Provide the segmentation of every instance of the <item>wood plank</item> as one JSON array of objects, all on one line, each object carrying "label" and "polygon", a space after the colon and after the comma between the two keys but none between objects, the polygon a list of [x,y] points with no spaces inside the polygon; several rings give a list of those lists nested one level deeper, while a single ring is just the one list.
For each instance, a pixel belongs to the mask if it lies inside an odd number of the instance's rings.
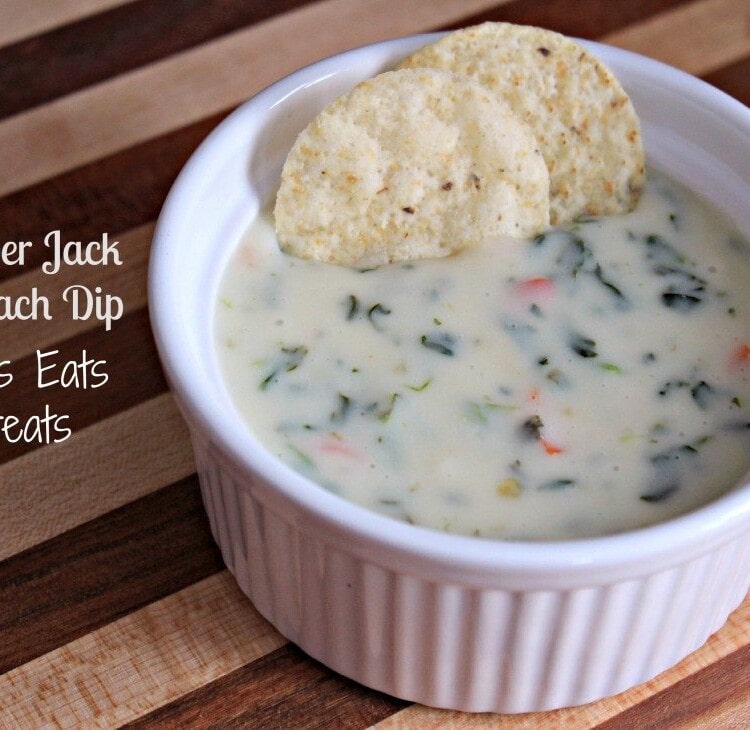
[{"label": "wood plank", "polygon": [[188,0],[142,0],[126,4],[64,26],[49,33],[24,40],[0,50],[0,116],[6,117],[163,58],[230,32],[308,3],[312,0]]},{"label": "wood plank", "polygon": [[0,0],[0,46],[16,41],[22,38],[39,34],[64,24],[73,22],[80,18],[123,4],[129,0],[56,0],[52,2],[48,0]]},{"label": "wood plank", "polygon": [[746,646],[667,689],[653,695],[626,711],[597,726],[602,730],[628,730],[639,727],[686,729],[699,727],[710,728],[750,727],[750,646]]},{"label": "wood plank", "polygon": [[703,76],[704,80],[716,86],[734,97],[747,106],[750,106],[750,55],[738,61]]},{"label": "wood plank", "polygon": [[[750,641],[750,611],[747,603],[701,654],[709,669],[692,669],[685,680],[669,671],[661,685],[655,682],[593,706],[537,715],[508,717],[464,715],[411,707],[401,712],[399,702],[360,687],[324,669],[274,634],[281,648],[226,662],[210,638],[202,653],[191,643],[208,626],[209,632],[222,630],[212,623],[204,604],[211,592],[203,590],[205,584],[185,588],[193,580],[201,580],[188,563],[185,566],[184,583],[170,588],[172,563],[190,551],[190,539],[206,539],[205,521],[199,526],[179,525],[179,509],[191,510],[185,520],[204,520],[195,502],[195,476],[186,477],[185,483],[193,485],[191,508],[158,501],[169,488],[147,495],[153,514],[147,510],[126,516],[129,509],[146,509],[126,493],[124,507],[73,528],[67,528],[67,517],[41,533],[55,536],[60,530],[71,530],[40,544],[35,536],[37,508],[46,521],[54,511],[70,515],[89,508],[85,485],[75,484],[72,467],[61,474],[66,481],[65,493],[51,495],[45,481],[55,482],[60,460],[41,465],[55,451],[40,449],[37,476],[17,488],[25,492],[23,530],[32,530],[31,548],[0,563],[0,606],[19,601],[11,640],[37,647],[30,654],[17,654],[8,664],[16,681],[4,684],[0,677],[0,727],[37,726],[47,722],[74,726],[110,725],[133,721],[144,725],[197,726],[209,717],[217,724],[268,727],[268,726],[366,726],[388,716],[384,724],[404,722],[403,727],[583,727],[612,718],[619,721],[618,713],[643,727],[688,727],[691,719],[707,727],[728,727],[746,717],[749,694],[747,680],[748,657],[742,647]],[[0,199],[0,219],[15,236],[17,229],[2,214],[3,206],[14,200],[17,207],[10,206],[20,225],[36,231],[35,236],[69,221],[70,236],[93,239],[105,230],[113,234],[152,221],[179,162],[214,124],[203,120],[167,133],[157,140],[148,139]],[[546,11],[537,0],[518,0],[491,12],[532,13],[580,30],[602,24],[596,34],[616,33],[623,23],[633,22],[631,3],[610,4],[611,16],[606,13],[606,3],[594,0],[592,13],[581,18],[572,3],[566,18],[564,10],[572,0],[550,3]],[[0,341],[16,349],[19,359],[48,340],[61,343],[67,353],[85,347],[109,347],[105,337],[91,327],[56,333],[41,327],[23,343],[18,332],[7,340],[0,325]],[[102,506],[102,493],[134,490],[126,473],[140,443],[130,430],[126,447],[109,438],[109,449],[128,454],[128,462],[119,456],[111,472],[104,446],[96,452],[99,472],[106,472],[113,485],[98,484],[90,499],[95,513]],[[134,354],[148,352],[147,378],[156,366],[151,343],[144,336],[143,257],[134,262],[131,313],[118,334],[134,333]],[[133,394],[119,394],[105,387],[100,406],[92,394],[59,393],[76,412],[93,423],[133,403]],[[716,53],[723,58],[724,50],[710,48],[707,79],[733,86],[747,93],[747,57],[731,37],[727,53],[733,57],[716,68]],[[174,614],[169,608],[155,620],[143,612],[162,604],[170,590],[183,596],[198,588],[189,601],[200,604]],[[112,387],[135,388],[136,411],[151,402],[140,403],[151,391],[138,389],[149,384],[138,382],[138,371],[113,370]],[[150,429],[151,437],[172,438],[156,426],[164,410],[142,411],[137,426]],[[34,272],[0,271],[15,292],[35,281]],[[29,361],[22,364],[17,385],[32,398]],[[10,473],[0,465],[0,525],[5,523],[5,476]],[[35,403],[14,392],[13,409],[32,411]],[[702,43],[707,30],[677,23],[680,33],[696,34]],[[81,441],[62,445],[86,459],[90,453]],[[139,367],[127,353],[112,355],[124,369],[129,363]],[[150,474],[143,464],[134,466],[133,483]],[[3,582],[5,564],[18,560],[8,583]],[[0,615],[0,660],[7,635]],[[85,433],[104,444],[104,434],[93,427]],[[687,4],[683,0],[679,9],[688,12],[706,1]],[[186,556],[186,560],[209,560],[209,552]],[[20,586],[13,593],[15,576],[22,576],[28,596]],[[108,630],[135,616],[140,618],[111,633]],[[664,24],[653,37],[656,41],[671,29]],[[185,448],[186,474],[192,470],[192,459]],[[95,579],[90,592],[84,590],[89,572]],[[655,13],[678,6],[665,0]],[[158,461],[162,456],[156,443],[150,456]],[[175,535],[175,548],[159,539]],[[5,409],[12,388],[0,395]],[[61,551],[57,568],[52,568],[56,548]],[[174,520],[158,510],[176,509]],[[76,597],[82,601],[81,617],[76,616]],[[39,489],[41,509],[31,500]],[[162,571],[162,578],[149,576],[147,570]],[[229,630],[240,643],[241,628]],[[704,685],[711,687],[707,698],[700,693]],[[84,469],[83,479],[90,479],[93,470]],[[722,656],[728,657],[713,666],[709,663]],[[5,534],[0,534],[0,549],[4,548]],[[689,719],[684,711],[695,703]],[[168,631],[182,632],[175,640]],[[125,585],[132,580],[131,596]],[[656,0],[644,3],[654,9]],[[637,16],[644,18],[643,10]]]},{"label": "wood plank", "polygon": [[[422,730],[435,730],[448,726],[454,728],[496,728],[500,730],[530,730],[542,727],[569,728],[590,728],[613,718],[644,701],[653,695],[675,686],[682,680],[690,676],[700,677],[705,669],[717,661],[741,651],[744,655],[745,649],[750,643],[750,594],[743,603],[731,616],[723,628],[709,639],[707,643],[687,657],[676,666],[651,680],[623,693],[582,706],[538,713],[527,713],[519,715],[476,715],[430,708],[415,704],[375,725],[380,730],[404,730],[415,728]],[[629,728],[660,728],[667,726],[646,723],[623,726]]]},{"label": "wood plank", "polygon": [[[3,391],[1,416],[15,416],[21,422],[10,431],[12,439],[18,438],[25,423],[46,413],[46,405],[54,414],[70,416],[62,425],[76,433],[89,426],[166,392],[167,386],[159,362],[149,323],[148,313],[145,308],[126,316],[108,333],[102,327],[78,335],[52,347],[40,347],[40,358],[36,352],[4,369],[14,375],[14,382]],[[97,367],[97,373],[106,373],[108,381],[95,389],[64,387],[60,384],[39,388],[39,368],[43,368],[41,384],[47,384],[61,378],[67,362],[80,362],[85,358],[107,363]],[[45,446],[40,436],[28,442],[22,439],[14,443],[0,434],[0,464]]]},{"label": "wood plank", "polygon": [[227,572],[223,571],[181,591],[162,599],[0,676],[0,727],[110,727],[131,721],[282,646],[286,641],[255,610]]},{"label": "wood plank", "polygon": [[[283,15],[277,16],[227,36],[6,119],[0,126],[0,168],[8,172],[0,181],[0,195],[4,195],[232,107],[284,75],[324,56],[358,45],[418,31],[431,26],[444,24],[494,5],[498,0],[441,0],[413,5],[406,13],[400,0],[322,0]],[[289,38],[305,37],[305,43],[289,43]]]},{"label": "wood plank", "polygon": [[610,44],[640,53],[665,62],[697,75],[705,74],[729,64],[750,53],[750,3],[745,3],[739,13],[737,0],[699,0],[683,7],[666,12],[608,35],[605,40]]},{"label": "wood plank", "polygon": [[489,21],[500,21],[544,27],[568,35],[581,38],[596,39],[623,27],[691,1],[692,0],[641,0],[637,3],[627,2],[611,2],[611,0],[587,0],[584,8],[579,0],[557,0],[553,3],[548,0],[516,0],[463,19],[458,24],[452,23],[446,27],[452,29]]},{"label": "wood plank", "polygon": [[[140,0],[82,19],[40,36],[30,38],[0,49],[0,117],[6,117],[155,61],[246,26],[306,4],[313,0],[221,0]],[[548,27],[563,33],[595,37],[688,0],[650,0],[637,6],[627,3],[612,4],[606,0],[590,0],[582,14],[578,0],[565,0],[551,4],[541,0],[517,0],[461,21],[461,25],[497,20]],[[201,23],[194,22],[199,14]]]},{"label": "wood plank", "polygon": [[148,604],[165,597],[222,570],[224,566],[219,551],[212,538],[201,499],[196,475],[191,476],[86,523],[0,563],[0,605],[5,606],[0,619],[0,675]]},{"label": "wood plank", "polygon": [[[103,292],[119,296],[123,301],[126,314],[146,306],[147,270],[149,253],[154,228],[153,224],[146,224],[122,235],[109,237],[111,244],[117,242],[122,266],[64,266],[56,274],[45,274],[40,267],[4,281],[1,293],[14,299],[29,294],[34,289],[49,300],[51,320],[9,320],[0,323],[0,361],[7,359],[16,360],[29,354],[38,348],[44,348],[103,325],[96,320],[74,320],[70,315],[70,308],[62,298],[63,292],[71,285],[83,285],[94,291],[96,286],[100,286]],[[32,243],[38,250],[36,258],[49,258],[49,249],[42,245],[42,240],[38,239]],[[90,237],[79,237],[74,240],[94,240]],[[25,269],[32,263],[30,256]],[[119,324],[113,323],[113,333]],[[101,240],[102,232],[95,239]],[[71,237],[63,235],[65,240]]]},{"label": "wood plank", "polygon": [[12,232],[14,239],[33,241],[25,268],[0,266],[0,281],[25,272],[30,266],[39,266],[50,258],[48,250],[41,244],[49,230],[58,229],[66,236],[86,241],[98,238],[105,232],[115,235],[155,220],[174,179],[192,152],[225,115],[221,114],[209,117],[195,124],[184,127],[164,137],[153,139],[0,199],[0,219],[8,236]]},{"label": "wood plank", "polygon": [[194,462],[186,427],[170,394],[165,394],[74,433],[66,442],[45,447],[0,465],[0,524],[4,525],[0,538],[0,560],[8,557],[193,473]]},{"label": "wood plank", "polygon": [[366,688],[333,672],[306,655],[294,645],[287,644],[268,655],[157,710],[127,725],[129,729],[160,727],[201,729],[215,727],[240,726],[244,728],[294,728],[298,730],[317,728],[364,728],[406,706],[406,702]]}]

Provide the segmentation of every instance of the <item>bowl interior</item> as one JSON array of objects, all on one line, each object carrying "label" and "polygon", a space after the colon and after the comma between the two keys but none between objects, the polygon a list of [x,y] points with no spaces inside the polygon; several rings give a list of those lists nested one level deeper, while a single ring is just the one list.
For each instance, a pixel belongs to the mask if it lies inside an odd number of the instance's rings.
[{"label": "bowl interior", "polygon": [[[168,376],[186,409],[236,454],[244,454],[256,470],[277,476],[286,470],[262,450],[238,415],[223,384],[213,341],[214,304],[221,275],[235,247],[261,206],[271,201],[285,156],[299,131],[330,100],[352,87],[357,82],[388,68],[405,55],[436,37],[423,35],[365,47],[322,61],[281,80],[240,107],[211,134],[185,167],[168,198],[158,224],[150,271],[152,320]],[[631,95],[641,119],[649,163],[706,197],[732,218],[747,238],[750,232],[750,112],[739,103],[693,77],[637,55],[593,43],[585,44],[611,67]],[[735,501],[727,506],[712,504],[700,510],[703,525],[741,513],[746,525],[750,512],[750,488],[742,486],[729,496]],[[681,529],[689,529],[694,514],[682,519]],[[362,508],[351,506],[355,523]],[[301,483],[301,478],[287,476],[287,481]],[[338,499],[326,494],[322,500]],[[604,545],[608,538],[597,538]]]}]

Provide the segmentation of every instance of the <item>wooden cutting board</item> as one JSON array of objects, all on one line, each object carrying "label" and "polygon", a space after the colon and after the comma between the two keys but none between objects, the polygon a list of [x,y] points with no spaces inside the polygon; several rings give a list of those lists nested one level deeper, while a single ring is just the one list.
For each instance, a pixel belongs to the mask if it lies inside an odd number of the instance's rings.
[{"label": "wooden cutting board", "polygon": [[[145,276],[153,224],[171,182],[191,152],[228,111],[267,84],[308,62],[361,44],[415,32],[462,26],[489,19],[534,24],[646,53],[697,75],[750,104],[750,2],[746,0],[580,0],[499,2],[495,0],[275,0],[0,0],[0,241],[31,241],[22,266],[0,259],[0,295],[16,299],[35,290],[50,301],[51,319],[0,321],[0,414],[32,423],[24,439],[12,443],[0,433],[0,728],[150,726],[413,728],[440,727],[585,728],[750,727],[750,601],[746,601],[708,643],[675,668],[630,692],[583,707],[521,716],[473,715],[434,710],[382,695],[337,676],[290,645],[257,614],[229,577],[207,530],[187,435],[158,363],[147,320]],[[70,266],[53,275],[40,268],[51,252],[42,242],[55,229],[64,240],[119,240],[120,264]],[[61,295],[71,285],[120,300],[124,311],[108,331],[104,320],[74,319]],[[61,383],[39,388],[39,365],[49,366],[43,380]],[[47,445],[70,428],[70,438]]]}]

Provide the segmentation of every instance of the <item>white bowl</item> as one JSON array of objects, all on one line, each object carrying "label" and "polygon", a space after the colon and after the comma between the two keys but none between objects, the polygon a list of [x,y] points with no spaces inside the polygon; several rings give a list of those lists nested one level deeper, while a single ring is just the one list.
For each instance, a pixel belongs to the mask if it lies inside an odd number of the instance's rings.
[{"label": "white bowl", "polygon": [[[297,133],[327,102],[435,37],[423,35],[363,47],[322,61],[280,80],[232,113],[197,150],[177,180],[158,220],[150,268],[150,304],[153,327],[166,372],[192,434],[203,496],[213,532],[229,568],[259,611],[285,636],[327,666],[366,685],[399,697],[435,706],[474,711],[525,712],[584,703],[625,690],[660,673],[700,646],[741,602],[750,584],[750,485],[740,485],[716,501],[689,514],[646,529],[595,539],[554,543],[506,543],[445,534],[401,523],[349,503],[308,481],[266,451],[238,415],[223,384],[213,342],[213,306],[220,277],[230,255],[260,207],[273,194],[283,160]],[[640,113],[650,162],[711,199],[750,235],[750,110],[708,85],[668,66],[616,49],[589,42],[585,44],[618,74]]]}]

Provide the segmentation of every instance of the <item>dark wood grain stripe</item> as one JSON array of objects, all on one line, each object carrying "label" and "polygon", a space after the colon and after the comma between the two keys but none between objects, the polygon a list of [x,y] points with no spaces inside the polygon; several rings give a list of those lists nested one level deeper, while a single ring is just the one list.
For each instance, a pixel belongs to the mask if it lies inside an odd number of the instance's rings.
[{"label": "dark wood grain stripe", "polygon": [[[670,728],[674,727],[729,728],[750,727],[750,645],[747,645],[696,673],[653,695],[647,699],[597,726],[600,730],[631,730],[635,728]],[[719,718],[728,707],[734,707],[732,724],[724,724]],[[743,724],[738,720],[743,715],[747,722]]]},{"label": "dark wood grain stripe", "polygon": [[[167,387],[159,362],[149,323],[147,310],[143,308],[127,315],[113,325],[109,333],[101,326],[53,346],[42,348],[43,353],[59,350],[57,354],[39,359],[36,353],[15,362],[4,370],[13,374],[14,382],[2,392],[0,415],[14,415],[24,423],[30,418],[44,414],[46,404],[53,413],[70,415],[69,420],[61,424],[76,431],[164,392]],[[83,388],[83,368],[77,368],[79,387],[75,387],[72,377],[74,366],[66,366],[67,362],[82,361],[84,349],[89,359],[106,360],[106,365],[98,366],[97,371],[107,373],[108,381],[99,388]],[[0,464],[42,446],[38,441],[11,443],[0,434]],[[54,364],[58,367],[42,372],[43,383],[65,378],[69,386],[56,385],[43,388],[38,387],[38,361],[45,367]],[[87,368],[87,385],[92,385],[91,370]]]},{"label": "dark wood grain stripe", "polygon": [[0,49],[0,119],[184,50],[246,26],[309,3],[314,0],[276,0],[269,2],[262,0],[141,0],[131,2]]},{"label": "dark wood grain stripe", "polygon": [[3,561],[0,567],[0,674],[41,655],[145,605],[175,592],[221,570],[223,566],[219,552],[211,537],[200,496],[197,477],[192,476],[73,529]]},{"label": "dark wood grain stripe", "polygon": [[230,728],[295,728],[301,730],[337,728],[355,729],[368,727],[407,706],[406,702],[366,688],[333,672],[309,657],[293,645],[287,644],[262,658],[167,705],[126,726],[130,728],[191,728],[196,729],[213,727]]},{"label": "dark wood grain stripe", "polygon": [[0,199],[0,232],[6,239],[34,241],[24,268],[0,266],[0,281],[39,265],[49,258],[49,250],[40,244],[49,230],[60,229],[66,239],[90,240],[99,238],[103,232],[116,234],[155,219],[176,176],[192,152],[226,114],[207,117],[206,119],[58,176]]},{"label": "dark wood grain stripe", "polygon": [[488,11],[465,18],[460,23],[452,24],[447,28],[453,29],[489,21],[502,21],[528,25],[541,26],[568,35],[592,39],[597,38],[626,26],[680,5],[692,0],[642,0],[638,3],[628,2],[611,2],[611,0],[588,0],[583,8],[580,0],[516,0]]},{"label": "dark wood grain stripe", "polygon": [[750,106],[750,57],[746,57],[730,65],[703,76],[705,80],[741,101],[745,105]]}]

